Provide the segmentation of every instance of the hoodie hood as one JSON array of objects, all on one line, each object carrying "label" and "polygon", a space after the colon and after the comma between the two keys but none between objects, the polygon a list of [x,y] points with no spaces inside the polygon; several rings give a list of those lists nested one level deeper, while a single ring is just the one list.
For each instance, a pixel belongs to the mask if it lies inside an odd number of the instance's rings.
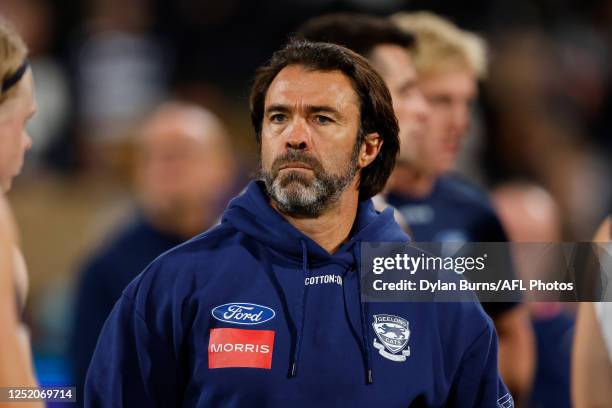
[{"label": "hoodie hood", "polygon": [[[313,269],[325,264],[335,263],[341,265],[345,271],[343,278],[351,271],[357,272],[356,285],[359,300],[361,291],[360,266],[361,242],[405,242],[410,240],[395,221],[392,209],[388,209],[381,213],[376,212],[370,199],[359,202],[356,217],[349,238],[335,253],[331,254],[288,222],[284,217],[271,206],[262,182],[252,181],[243,193],[231,201],[223,217],[223,221],[232,225],[284,259],[301,266],[304,280],[308,281],[311,277]],[[305,317],[307,309],[309,286],[303,285],[299,303],[299,313],[296,314],[293,341],[293,355],[289,375],[296,376],[300,359]],[[371,348],[366,323],[367,305],[358,301],[359,318],[361,325],[361,349],[365,366],[367,383],[373,383]],[[342,292],[346,305],[346,292]]]},{"label": "hoodie hood", "polygon": [[370,199],[359,202],[356,218],[348,240],[333,254],[329,253],[314,241],[294,227],[278,212],[270,204],[269,199],[262,182],[251,181],[244,192],[231,201],[223,216],[223,222],[228,222],[239,230],[279,253],[287,259],[297,263],[303,263],[303,243],[305,244],[309,259],[314,264],[329,262],[347,263],[352,264],[354,260],[353,255],[355,244],[365,241],[372,242],[408,242],[409,238],[395,221],[390,207],[381,213],[376,211]]}]

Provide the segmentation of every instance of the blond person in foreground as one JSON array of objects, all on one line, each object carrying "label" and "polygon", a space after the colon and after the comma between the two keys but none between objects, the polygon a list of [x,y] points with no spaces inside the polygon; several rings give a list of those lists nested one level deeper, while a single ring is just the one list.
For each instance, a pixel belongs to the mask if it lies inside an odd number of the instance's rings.
[{"label": "blond person in foreground", "polygon": [[[33,92],[33,82],[32,73],[27,60],[27,48],[21,39],[6,22],[0,20],[0,321],[2,325],[0,332],[0,387],[22,388],[38,386],[33,373],[29,339],[26,327],[21,323],[20,315],[25,303],[28,284],[25,263],[17,245],[17,231],[7,202],[4,195],[10,188],[13,179],[21,170],[25,151],[31,146],[31,140],[25,129],[25,125],[36,109]],[[0,401],[0,407],[16,406],[23,407],[40,407],[44,404],[40,402],[27,403],[21,402],[12,403]]]}]

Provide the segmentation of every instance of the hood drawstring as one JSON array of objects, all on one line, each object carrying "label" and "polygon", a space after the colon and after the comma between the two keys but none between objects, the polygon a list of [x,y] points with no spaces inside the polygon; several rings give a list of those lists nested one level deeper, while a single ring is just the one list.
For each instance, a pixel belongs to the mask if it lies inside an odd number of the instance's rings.
[{"label": "hood drawstring", "polygon": [[[317,265],[338,264],[343,270],[343,288],[350,290],[350,296],[345,292],[344,306],[351,333],[360,348],[366,372],[367,383],[372,383],[373,348],[371,322],[368,310],[371,306],[358,300],[360,305],[355,305],[354,290],[358,290],[361,297],[360,241],[397,242],[405,242],[409,239],[397,223],[393,222],[393,213],[390,208],[380,214],[375,210],[371,200],[364,200],[359,203],[350,240],[341,247],[339,254],[330,254],[310,241],[304,234],[293,226],[277,211],[271,205],[264,184],[254,180],[247,187],[245,192],[232,200],[223,214],[220,231],[230,231],[234,229],[260,245],[261,258],[266,264],[264,268],[274,289],[278,294],[291,338],[291,346],[288,358],[288,377],[296,376],[301,363],[300,358],[305,327],[305,317],[310,285],[305,285],[306,281],[300,282],[305,287],[299,288],[294,286],[299,275],[299,265],[290,267],[295,272],[290,278],[291,285],[285,286],[285,281],[281,281],[277,275],[272,258],[278,256],[292,265],[302,259],[302,271],[304,279],[310,279],[315,272],[308,269]],[[345,275],[351,272],[351,268],[357,271],[357,289],[352,281],[349,289],[346,284],[349,279],[344,280]],[[360,317],[356,317],[357,311],[358,306]],[[361,334],[358,328],[361,319]],[[354,260],[358,266],[352,268]],[[297,297],[301,291],[301,300]]]},{"label": "hood drawstring", "polygon": [[300,357],[302,338],[305,318],[308,290],[310,285],[306,285],[307,278],[310,278],[310,271],[308,267],[308,258],[307,245],[305,239],[300,239],[300,243],[302,248],[302,270],[304,278],[302,293],[302,298],[301,313],[298,317],[293,359],[291,363],[289,377],[296,377],[297,373],[298,364]]},{"label": "hood drawstring", "polygon": [[366,367],[366,380],[367,384],[373,384],[372,355],[369,336],[369,331],[367,325],[367,303],[362,302],[361,295],[362,294],[361,287],[361,242],[356,242],[355,245],[356,268],[357,274],[357,282],[359,305],[361,321],[362,335],[364,355],[364,359]]}]

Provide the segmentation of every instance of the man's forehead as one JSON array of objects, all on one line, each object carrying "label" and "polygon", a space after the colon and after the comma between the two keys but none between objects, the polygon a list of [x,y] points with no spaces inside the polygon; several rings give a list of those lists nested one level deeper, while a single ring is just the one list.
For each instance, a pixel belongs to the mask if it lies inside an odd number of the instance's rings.
[{"label": "man's forehead", "polygon": [[207,142],[218,137],[223,137],[225,133],[222,125],[218,118],[208,110],[190,105],[184,105],[174,102],[169,102],[160,106],[155,112],[150,115],[139,130],[140,135],[145,138],[157,135],[173,135],[178,138],[186,138],[198,142]]},{"label": "man's forehead", "polygon": [[300,65],[289,65],[279,72],[270,85],[266,94],[265,103],[266,107],[272,104],[288,104],[322,105],[334,106],[341,109],[353,105],[359,107],[359,98],[354,88],[352,80],[340,70],[326,71],[309,69]]},{"label": "man's forehead", "polygon": [[454,70],[448,69],[429,72],[421,75],[419,79],[421,85],[425,91],[434,92],[434,91],[443,92],[452,91],[458,93],[466,94],[469,96],[474,95],[477,91],[477,79],[472,70],[458,68]]},{"label": "man's forehead", "polygon": [[372,64],[382,76],[387,76],[391,75],[396,76],[410,77],[412,79],[416,77],[416,70],[413,59],[408,49],[399,45],[393,44],[379,44],[371,51],[370,59]]}]

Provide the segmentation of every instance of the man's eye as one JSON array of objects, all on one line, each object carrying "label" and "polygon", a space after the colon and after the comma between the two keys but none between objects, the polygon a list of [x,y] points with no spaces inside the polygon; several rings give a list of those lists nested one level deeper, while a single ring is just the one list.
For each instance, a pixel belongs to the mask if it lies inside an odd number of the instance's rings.
[{"label": "man's eye", "polygon": [[451,98],[441,95],[443,96],[437,96],[437,95],[428,98],[428,102],[432,105],[441,106],[449,106],[451,103]]},{"label": "man's eye", "polygon": [[274,123],[282,123],[285,121],[286,117],[284,114],[275,114],[270,117],[270,121]]},{"label": "man's eye", "polygon": [[398,91],[398,94],[402,96],[408,96],[414,93],[417,88],[416,89],[416,85],[412,84],[402,86]]},{"label": "man's eye", "polygon": [[316,115],[315,117],[315,121],[319,124],[324,125],[330,123],[334,121],[330,118],[325,116],[320,115]]}]

